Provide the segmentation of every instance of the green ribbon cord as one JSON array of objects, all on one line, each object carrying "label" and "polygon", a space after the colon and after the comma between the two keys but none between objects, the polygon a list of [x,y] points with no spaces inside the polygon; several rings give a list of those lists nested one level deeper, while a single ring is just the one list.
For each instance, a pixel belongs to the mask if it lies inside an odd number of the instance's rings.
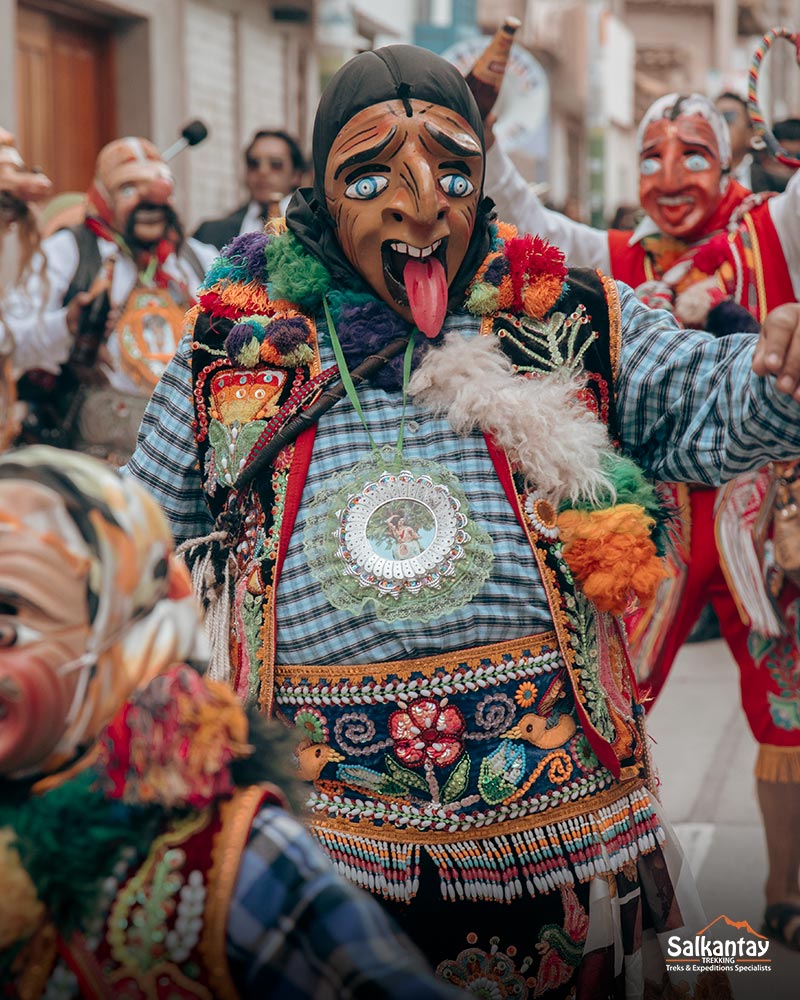
[{"label": "green ribbon cord", "polygon": [[[380,462],[381,452],[369,429],[364,413],[348,368],[326,297],[322,299],[324,312],[332,346],[344,388],[367,434],[371,449]],[[417,329],[413,329],[404,353],[402,391],[402,409],[400,425],[395,451],[395,461],[399,464],[402,457],[407,401],[407,393]]]}]

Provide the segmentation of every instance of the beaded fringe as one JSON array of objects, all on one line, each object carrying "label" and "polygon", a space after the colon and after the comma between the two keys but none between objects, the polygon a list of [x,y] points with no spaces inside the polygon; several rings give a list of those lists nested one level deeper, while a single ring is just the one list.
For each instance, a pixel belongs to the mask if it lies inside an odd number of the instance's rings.
[{"label": "beaded fringe", "polygon": [[379,840],[314,825],[313,832],[341,874],[361,887],[392,900],[411,902],[419,888],[420,853],[423,849],[437,866],[443,899],[510,902],[523,896],[547,893],[564,884],[587,881],[597,874],[618,871],[628,862],[655,849],[666,838],[647,790],[641,789],[623,796],[611,805],[558,823],[504,835],[446,843],[409,843]]},{"label": "beaded fringe", "polygon": [[760,780],[773,783],[800,783],[800,747],[786,747],[770,745],[760,745],[755,767],[755,777]]}]

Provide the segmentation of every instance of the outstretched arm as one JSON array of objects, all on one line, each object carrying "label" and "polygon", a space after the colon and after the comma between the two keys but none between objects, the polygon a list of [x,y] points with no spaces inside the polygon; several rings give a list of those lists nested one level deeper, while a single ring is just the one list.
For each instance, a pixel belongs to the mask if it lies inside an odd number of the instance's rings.
[{"label": "outstretched arm", "polygon": [[765,320],[765,333],[759,348],[756,334],[738,334],[717,338],[709,334],[680,328],[669,312],[645,308],[626,285],[619,285],[622,316],[622,339],[617,394],[623,448],[653,477],[667,481],[719,484],[776,459],[791,459],[800,454],[800,406],[790,393],[800,375],[800,306],[790,305]]},{"label": "outstretched arm", "polygon": [[546,209],[512,162],[495,141],[489,150],[486,159],[485,193],[495,201],[499,220],[513,224],[521,232],[537,234],[545,238],[564,252],[570,266],[597,268],[606,273],[610,273],[610,259],[607,232],[572,220],[558,212]]},{"label": "outstretched arm", "polygon": [[769,200],[768,207],[780,241],[789,272],[795,297],[800,301],[800,168],[790,180],[785,192]]}]

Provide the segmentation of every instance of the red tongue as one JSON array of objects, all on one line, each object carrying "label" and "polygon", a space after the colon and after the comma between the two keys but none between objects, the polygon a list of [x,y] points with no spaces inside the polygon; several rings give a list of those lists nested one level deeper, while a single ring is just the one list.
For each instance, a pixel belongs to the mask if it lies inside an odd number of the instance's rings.
[{"label": "red tongue", "polygon": [[421,332],[430,338],[436,337],[442,327],[446,313],[448,297],[448,287],[444,268],[439,260],[430,257],[424,261],[418,260],[409,260],[404,266],[404,281],[414,322]]}]

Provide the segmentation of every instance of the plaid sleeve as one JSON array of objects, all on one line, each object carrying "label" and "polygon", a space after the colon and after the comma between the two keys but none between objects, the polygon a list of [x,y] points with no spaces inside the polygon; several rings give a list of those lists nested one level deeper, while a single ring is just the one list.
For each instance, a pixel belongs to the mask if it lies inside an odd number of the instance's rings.
[{"label": "plaid sleeve", "polygon": [[227,950],[231,971],[243,998],[270,998],[274,1000],[340,1000],[344,998],[414,1000],[455,997],[463,995],[433,977],[422,957],[394,926],[377,901],[339,876],[304,827],[279,807],[265,806],[257,815],[242,859],[227,924]]},{"label": "plaid sleeve", "polygon": [[121,471],[139,481],[160,504],[170,523],[176,543],[207,534],[213,527],[213,522],[205,501],[199,469],[197,447],[193,432],[194,409],[192,399],[192,377],[190,359],[190,339],[187,335],[181,340],[175,355],[164,372],[152,395],[144,414],[134,454]]},{"label": "plaid sleeve", "polygon": [[751,367],[757,336],[746,333],[720,337],[679,327],[670,313],[645,307],[625,284],[618,283],[622,316],[622,340],[617,395],[623,448],[651,475],[662,480],[718,484],[775,459],[790,459],[800,453],[800,405],[788,395],[777,392],[774,377],[757,377]]}]

